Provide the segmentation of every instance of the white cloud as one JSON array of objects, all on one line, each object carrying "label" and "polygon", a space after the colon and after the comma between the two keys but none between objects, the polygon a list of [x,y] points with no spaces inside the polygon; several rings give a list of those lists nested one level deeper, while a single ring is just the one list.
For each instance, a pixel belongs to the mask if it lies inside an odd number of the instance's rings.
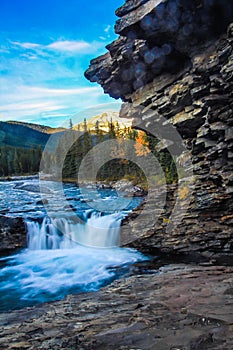
[{"label": "white cloud", "polygon": [[[49,125],[55,122],[55,116],[59,116],[60,120],[65,119],[70,115],[74,114],[79,110],[84,110],[90,105],[94,105],[98,102],[102,95],[102,91],[100,87],[85,87],[61,89],[35,86],[33,87],[18,85],[11,91],[0,88],[1,99],[0,104],[0,112],[1,120],[10,120],[39,121],[43,115],[43,120]],[[3,80],[1,78],[0,84]],[[54,121],[52,119],[54,115]]]},{"label": "white cloud", "polygon": [[26,49],[37,49],[41,47],[42,45],[35,43],[26,42],[22,42],[10,41],[10,43],[21,48]]},{"label": "white cloud", "polygon": [[[88,83],[83,74],[85,67],[88,67],[89,61],[92,55],[98,55],[105,51],[105,43],[102,41],[95,41],[90,43],[80,40],[61,40],[59,39],[42,44],[33,42],[25,42],[13,41],[8,40],[6,46],[0,46],[0,50],[4,50],[0,56],[0,71],[2,71],[2,75],[0,75],[0,120],[17,120],[35,122],[44,122],[48,125],[56,125],[70,115],[74,115],[79,111],[84,111],[90,106],[94,106],[100,103],[108,102],[110,98],[104,94],[101,87]],[[10,51],[5,52],[6,49]]]},{"label": "white cloud", "polygon": [[[11,100],[18,101],[28,101],[37,99],[50,99],[56,97],[62,97],[77,96],[87,94],[101,94],[101,87],[83,87],[77,88],[59,89],[43,87],[34,86],[30,87],[30,86],[19,85],[10,93],[4,93],[4,99],[11,101]],[[1,106],[0,104],[0,108],[2,108]]]},{"label": "white cloud", "polygon": [[110,29],[111,29],[111,25],[107,25],[105,29],[104,30],[105,33],[109,33]]},{"label": "white cloud", "polygon": [[56,104],[53,104],[52,101],[51,102],[47,102],[27,103],[23,103],[25,102],[18,103],[14,103],[6,105],[1,106],[1,113],[3,114],[11,112],[15,112],[19,113],[23,112],[24,115],[30,115],[31,113],[40,112],[43,110],[50,111],[56,110],[62,108],[66,107],[65,106]]},{"label": "white cloud", "polygon": [[15,48],[19,48],[23,50],[32,50],[40,53],[50,51],[56,51],[62,53],[79,53],[83,54],[85,53],[89,53],[94,50],[99,48],[99,47],[104,44],[98,42],[94,42],[90,43],[82,40],[57,40],[47,45],[29,42],[24,42],[10,41],[11,45]]},{"label": "white cloud", "polygon": [[73,41],[65,40],[63,41],[57,41],[50,44],[46,46],[47,49],[59,51],[64,52],[82,52],[91,49],[92,47],[88,42],[82,41]]},{"label": "white cloud", "polygon": [[9,52],[11,51],[3,46],[0,46],[0,53],[7,54],[11,53]]}]

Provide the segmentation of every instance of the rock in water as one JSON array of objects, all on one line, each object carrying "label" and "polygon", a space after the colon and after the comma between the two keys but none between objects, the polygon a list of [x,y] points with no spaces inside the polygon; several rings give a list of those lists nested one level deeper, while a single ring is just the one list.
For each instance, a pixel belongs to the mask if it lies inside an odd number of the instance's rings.
[{"label": "rock in water", "polygon": [[13,218],[4,216],[0,216],[0,242],[1,240],[0,249],[0,254],[2,255],[6,255],[11,253],[18,249],[26,248],[27,242],[27,236],[26,227],[23,218]]},{"label": "rock in water", "polygon": [[[108,52],[104,55],[93,60],[85,74],[90,81],[99,83],[110,96],[123,99],[121,117],[135,117],[134,124],[139,128],[150,130],[157,130],[162,117],[173,125],[182,137],[186,150],[190,153],[195,181],[192,188],[187,189],[184,185],[178,193],[176,185],[168,188],[166,208],[153,228],[148,231],[146,223],[130,222],[130,229],[136,238],[129,244],[146,252],[151,252],[189,256],[196,260],[202,259],[232,264],[233,259],[233,174],[233,155],[232,151],[233,141],[233,23],[233,2],[226,0],[196,1],[176,0],[157,1],[159,0],[135,1],[128,0],[116,13],[120,18],[116,23],[115,30],[120,36],[117,40],[107,46]],[[171,225],[169,219],[177,196],[180,196],[181,203]],[[166,144],[176,146],[173,139],[162,137]],[[155,210],[152,204],[148,214],[153,222]],[[189,196],[189,205],[185,198]],[[180,156],[179,162],[184,162]]]}]

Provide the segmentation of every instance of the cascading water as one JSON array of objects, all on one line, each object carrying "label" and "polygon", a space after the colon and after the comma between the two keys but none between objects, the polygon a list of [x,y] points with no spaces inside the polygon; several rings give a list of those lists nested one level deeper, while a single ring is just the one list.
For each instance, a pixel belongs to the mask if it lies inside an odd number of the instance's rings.
[{"label": "cascading water", "polygon": [[42,222],[34,221],[27,221],[28,235],[28,248],[20,253],[10,257],[0,259],[0,263],[3,267],[0,271],[0,298],[1,302],[0,311],[15,309],[64,298],[67,295],[90,291],[95,291],[126,273],[130,265],[138,261],[147,260],[147,258],[135,250],[117,247],[119,243],[120,228],[122,213],[118,213],[104,216],[98,213],[87,210],[83,215],[85,223],[74,223],[66,218],[57,218],[51,219],[45,216]]},{"label": "cascading water", "polygon": [[121,213],[112,214],[112,215],[101,216],[102,213],[92,212],[90,216],[85,223],[73,223],[64,218],[58,218],[52,219],[45,217],[41,223],[33,221],[27,221],[28,239],[28,248],[32,250],[57,249],[68,249],[75,248],[79,244],[90,247],[106,248],[119,246],[120,242],[120,226],[122,217]]},{"label": "cascading water", "polygon": [[[19,253],[12,256],[0,258],[0,311],[25,307],[35,305],[39,303],[62,299],[68,294],[75,294],[83,292],[94,291],[127,273],[133,263],[148,259],[143,255],[133,249],[119,248],[121,219],[141,202],[140,198],[134,197],[130,203],[123,192],[120,197],[122,201],[120,207],[124,208],[117,213],[109,214],[109,210],[114,209],[114,202],[119,199],[114,190],[101,189],[99,198],[93,195],[92,188],[88,196],[95,205],[103,201],[106,209],[102,214],[94,211],[92,206],[83,200],[82,194],[79,188],[72,184],[64,184],[64,193],[69,204],[72,208],[72,212],[61,203],[58,211],[56,205],[58,198],[56,182],[44,181],[43,188],[49,189],[53,187],[54,191],[48,190],[46,195],[48,202],[54,203],[54,211],[50,219],[40,197],[38,181],[35,179],[22,184],[22,181],[6,182],[0,186],[4,194],[0,204],[0,210],[6,210],[10,207],[9,215],[23,217],[27,225],[28,231],[28,247]],[[124,204],[126,199],[128,204]]]}]

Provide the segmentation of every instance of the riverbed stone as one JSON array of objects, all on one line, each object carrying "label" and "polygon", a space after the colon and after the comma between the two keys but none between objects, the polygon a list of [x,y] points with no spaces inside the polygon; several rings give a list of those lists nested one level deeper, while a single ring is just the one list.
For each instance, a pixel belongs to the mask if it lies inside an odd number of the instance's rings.
[{"label": "riverbed stone", "polygon": [[147,350],[151,349],[162,350],[180,349],[187,350],[193,349],[231,350],[233,345],[233,294],[232,290],[233,282],[233,271],[231,267],[216,266],[212,267],[184,265],[167,265],[150,274],[133,276],[116,281],[98,292],[67,296],[65,300],[43,304],[39,306],[0,315],[1,349],[68,349],[102,350],[110,349],[123,350],[138,349]]}]

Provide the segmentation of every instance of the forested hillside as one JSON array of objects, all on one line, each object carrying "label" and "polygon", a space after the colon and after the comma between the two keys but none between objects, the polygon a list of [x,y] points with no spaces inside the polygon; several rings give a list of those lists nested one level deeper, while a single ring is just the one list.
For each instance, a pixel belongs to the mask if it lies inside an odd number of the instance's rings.
[{"label": "forested hillside", "polygon": [[46,133],[36,130],[29,125],[31,124],[26,124],[6,122],[0,122],[0,176],[6,176],[26,174],[32,174],[38,172],[42,151],[50,135]]},{"label": "forested hillside", "polygon": [[[151,150],[159,161],[166,175],[166,181],[170,183],[176,180],[176,168],[168,152],[164,151],[160,152],[156,149],[157,141],[154,137],[147,135],[143,132],[134,130],[129,126],[122,127],[117,120],[104,121],[94,118],[92,123],[85,119],[81,124],[81,135],[79,138],[80,131],[77,125],[65,132],[56,132],[53,136],[53,140],[55,145],[54,149],[46,149],[43,155],[43,160],[41,170],[46,173],[51,174],[56,174],[56,168],[62,169],[63,180],[76,179],[80,165],[84,158],[90,150],[93,150],[89,163],[92,168],[98,163],[100,155],[96,153],[95,147],[105,141],[112,140],[117,140],[118,144],[117,148],[115,147],[109,152],[109,143],[102,147],[110,153],[110,160],[106,162],[98,171],[98,180],[117,180],[123,178],[127,178],[137,183],[145,184],[146,178],[144,173],[136,163]],[[0,122],[0,176],[9,176],[16,175],[33,174],[38,172],[40,168],[40,164],[43,150],[51,134],[50,128],[38,125],[14,122]],[[66,150],[66,145],[73,138],[74,142],[72,147]],[[60,159],[64,151],[66,155],[64,162]],[[134,147],[130,146],[127,140],[134,141]],[[145,150],[147,146],[148,151]]]},{"label": "forested hillside", "polygon": [[[93,177],[93,169],[97,168],[97,180],[106,181],[118,180],[124,178],[131,180],[135,183],[139,183],[146,186],[146,177],[139,165],[141,160],[151,151],[153,153],[163,169],[167,183],[172,183],[177,180],[177,174],[175,165],[170,155],[166,150],[160,151],[156,148],[158,142],[155,137],[148,135],[144,132],[139,130],[134,130],[130,127],[120,128],[118,123],[112,121],[108,123],[108,131],[106,131],[106,126],[101,130],[98,119],[95,124],[95,128],[90,131],[86,120],[84,118],[83,127],[84,131],[80,132],[76,130],[69,130],[61,135],[55,142],[56,145],[53,151],[46,150],[43,155],[42,169],[44,173],[55,174],[62,169],[62,174],[63,180],[72,179],[77,179],[81,163],[86,158],[85,180],[96,181]],[[156,169],[147,169],[152,177]],[[74,141],[72,147],[67,147],[72,138]],[[102,144],[101,150],[97,146],[101,146],[101,143],[112,140],[117,142],[109,142]],[[65,161],[63,161],[63,155],[65,155]],[[103,162],[102,166],[98,166]]]}]

